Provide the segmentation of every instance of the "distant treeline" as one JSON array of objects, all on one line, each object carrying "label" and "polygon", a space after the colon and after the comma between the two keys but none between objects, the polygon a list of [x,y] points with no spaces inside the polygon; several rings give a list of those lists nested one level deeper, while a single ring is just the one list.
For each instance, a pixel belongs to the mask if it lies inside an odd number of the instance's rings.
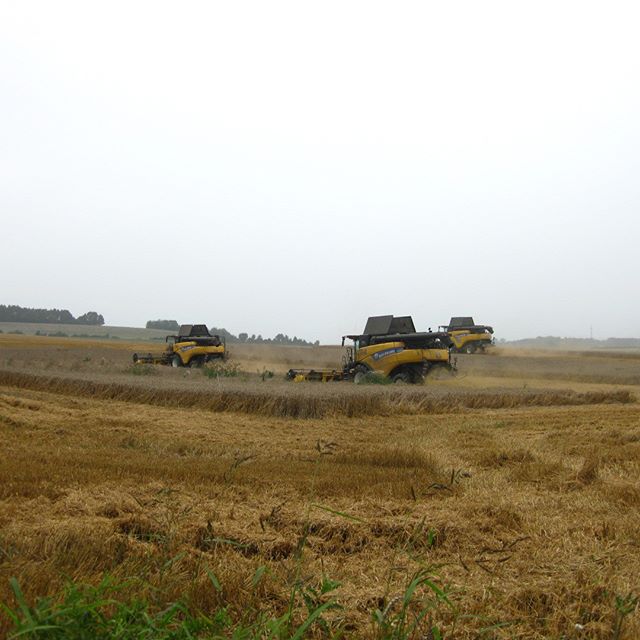
[{"label": "distant treeline", "polygon": [[231,343],[264,344],[289,345],[302,346],[317,346],[321,343],[317,340],[313,342],[305,340],[296,336],[292,338],[285,334],[279,333],[273,338],[263,338],[262,335],[249,334],[241,331],[237,336],[232,334],[223,328],[215,328],[211,327],[210,333],[215,334],[225,338],[226,342]]},{"label": "distant treeline", "polygon": [[179,328],[178,322],[174,320],[151,320],[146,322],[146,329],[157,329],[161,330],[177,332]]},{"label": "distant treeline", "polygon": [[[319,345],[319,341],[312,342],[296,337],[291,338],[287,335],[279,333],[273,338],[264,338],[260,335],[251,335],[243,332],[235,335],[223,328],[210,327],[210,333],[224,338],[227,343],[271,344],[284,345],[309,346],[315,346]],[[158,329],[173,332],[178,332],[180,324],[175,320],[151,320],[146,323],[146,329]]]},{"label": "distant treeline", "polygon": [[15,305],[0,305],[0,322],[44,323],[89,325],[96,326],[104,325],[104,319],[102,315],[94,311],[90,311],[76,318],[67,310],[51,309],[41,309],[25,308]]}]

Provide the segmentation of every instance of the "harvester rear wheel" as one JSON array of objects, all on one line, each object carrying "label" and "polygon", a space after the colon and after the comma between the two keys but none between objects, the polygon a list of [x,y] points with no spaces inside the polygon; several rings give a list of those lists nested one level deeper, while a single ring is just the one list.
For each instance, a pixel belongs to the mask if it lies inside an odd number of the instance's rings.
[{"label": "harvester rear wheel", "polygon": [[198,356],[195,357],[190,360],[189,365],[192,368],[199,368],[203,366],[204,362],[204,357]]},{"label": "harvester rear wheel", "polygon": [[464,344],[462,351],[466,354],[472,354],[476,351],[475,346],[473,343],[469,343],[465,345]]}]

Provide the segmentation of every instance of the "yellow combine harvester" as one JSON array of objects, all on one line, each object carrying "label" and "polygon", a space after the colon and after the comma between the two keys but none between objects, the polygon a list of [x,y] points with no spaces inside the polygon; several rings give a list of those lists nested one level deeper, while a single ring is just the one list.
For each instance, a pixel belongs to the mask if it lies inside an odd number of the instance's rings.
[{"label": "yellow combine harvester", "polygon": [[192,367],[200,367],[211,361],[224,358],[226,353],[225,344],[221,341],[219,335],[211,335],[206,325],[182,325],[177,335],[166,336],[167,348],[161,353],[133,354],[133,362],[137,364],[160,364],[175,367],[187,366]]},{"label": "yellow combine harvester", "polygon": [[416,332],[411,316],[397,317],[389,316],[369,317],[363,334],[342,336],[343,347],[346,338],[353,341],[353,347],[348,347],[341,369],[314,369],[310,370],[290,369],[286,378],[298,381],[307,380],[329,381],[348,380],[359,382],[366,374],[371,372],[391,378],[394,382],[417,383],[423,382],[427,373],[435,367],[452,369],[449,350],[450,340],[445,332]]},{"label": "yellow combine harvester", "polygon": [[493,344],[493,327],[484,325],[476,325],[472,317],[452,317],[449,324],[440,326],[441,329],[447,332],[452,344],[452,350],[458,353],[472,354],[478,352],[485,352],[486,348]]}]

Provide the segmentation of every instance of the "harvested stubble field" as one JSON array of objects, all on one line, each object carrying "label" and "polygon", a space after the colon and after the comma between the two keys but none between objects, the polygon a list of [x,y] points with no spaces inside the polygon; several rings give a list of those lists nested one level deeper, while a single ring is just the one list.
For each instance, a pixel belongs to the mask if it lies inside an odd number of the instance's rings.
[{"label": "harvested stubble field", "polygon": [[[625,370],[625,387],[595,383],[601,359],[589,359],[593,380],[567,378],[563,387],[526,374],[546,367],[527,355],[511,377],[490,373],[502,355],[459,358],[459,378],[429,381],[424,388],[356,387],[348,384],[302,385],[262,379],[255,373],[265,363],[289,359],[290,353],[256,352],[242,364],[253,376],[213,381],[196,372],[165,369],[134,376],[128,361],[130,345],[106,346],[87,342],[0,336],[0,430],[4,448],[0,473],[0,601],[17,608],[9,578],[16,577],[29,604],[44,594],[57,598],[67,580],[97,585],[106,572],[123,585],[115,598],[147,600],[150,611],[164,611],[169,603],[183,601],[191,612],[227,612],[221,636],[231,636],[233,625],[248,628],[259,618],[273,620],[290,610],[297,629],[309,614],[330,603],[299,636],[400,637],[493,638],[638,638],[640,625],[633,598],[640,591],[640,408],[636,403],[632,369]],[[404,606],[407,620],[426,614],[414,636],[401,635]],[[402,597],[416,574],[420,583],[409,602]],[[0,612],[0,635],[12,628],[9,616]],[[309,349],[311,366],[327,355]],[[568,355],[564,370],[578,371]]]}]

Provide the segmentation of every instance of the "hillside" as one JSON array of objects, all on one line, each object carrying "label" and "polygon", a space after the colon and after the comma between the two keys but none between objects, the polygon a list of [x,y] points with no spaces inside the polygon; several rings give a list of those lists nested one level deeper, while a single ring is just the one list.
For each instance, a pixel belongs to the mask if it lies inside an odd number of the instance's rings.
[{"label": "hillside", "polygon": [[106,326],[83,326],[75,324],[34,323],[12,322],[0,322],[0,330],[4,333],[22,333],[26,335],[34,335],[38,333],[44,335],[58,335],[65,334],[69,337],[86,337],[110,339],[118,339],[138,341],[162,341],[167,335],[167,331],[132,327]]},{"label": "hillside", "polygon": [[535,338],[528,338],[500,343],[500,346],[508,347],[550,349],[567,350],[577,350],[582,351],[596,349],[610,350],[615,349],[627,350],[632,349],[640,349],[640,338],[617,338],[613,337],[602,340],[583,338],[560,337],[554,336],[539,336]]}]

